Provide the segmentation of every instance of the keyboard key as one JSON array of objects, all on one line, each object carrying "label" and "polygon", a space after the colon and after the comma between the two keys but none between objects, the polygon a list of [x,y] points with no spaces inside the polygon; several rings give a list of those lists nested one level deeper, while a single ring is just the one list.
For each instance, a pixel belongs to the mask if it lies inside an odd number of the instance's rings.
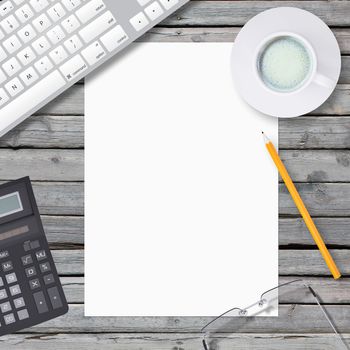
[{"label": "keyboard key", "polygon": [[70,54],[73,54],[80,50],[83,46],[83,45],[77,35],[74,35],[64,43],[65,47],[66,47]]},{"label": "keyboard key", "polygon": [[46,30],[51,26],[51,22],[47,16],[45,15],[47,14],[41,14],[40,16],[34,19],[32,23],[33,23],[34,28],[40,33],[41,33]]},{"label": "keyboard key", "polygon": [[8,39],[3,42],[3,44],[5,48],[8,52],[10,54],[12,54],[18,50],[22,47],[22,45],[20,41],[16,35],[13,35]]},{"label": "keyboard key", "polygon": [[0,88],[0,107],[6,103],[9,99],[9,98],[4,89],[2,88]]},{"label": "keyboard key", "polygon": [[67,57],[68,59],[68,55],[66,51],[62,46],[58,46],[58,47],[51,51],[49,55],[52,60],[55,64],[59,64],[65,60]]},{"label": "keyboard key", "polygon": [[122,27],[121,28],[120,24],[104,35],[100,39],[103,44],[107,49],[110,52],[114,51],[118,47],[129,39],[127,35],[124,31]]},{"label": "keyboard key", "polygon": [[80,55],[77,55],[71,59],[64,64],[60,67],[60,70],[64,76],[68,81],[70,81],[81,75],[88,68],[86,64],[83,60]]},{"label": "keyboard key", "polygon": [[31,19],[33,16],[34,15],[32,10],[31,9],[28,4],[26,4],[23,6],[15,12],[15,13],[17,17],[21,23],[24,23]]},{"label": "keyboard key", "polygon": [[34,64],[35,67],[41,75],[46,75],[44,74],[48,73],[51,69],[52,71],[53,65],[47,56],[44,57]]},{"label": "keyboard key", "polygon": [[7,55],[5,51],[1,46],[0,49],[0,62],[4,61],[7,57]]},{"label": "keyboard key", "polygon": [[152,3],[152,4],[145,8],[145,12],[149,19],[153,21],[160,17],[164,12],[164,11],[161,7],[157,1],[156,1]]},{"label": "keyboard key", "polygon": [[49,262],[44,262],[46,263],[43,263],[39,265],[40,269],[41,272],[44,273],[51,271],[51,267]]},{"label": "keyboard key", "polygon": [[53,309],[57,309],[62,307],[63,306],[61,298],[57,287],[51,287],[53,288],[49,288],[47,291],[49,295],[50,301],[53,308]]},{"label": "keyboard key", "polygon": [[28,47],[24,49],[17,54],[17,57],[20,61],[23,66],[26,66],[35,60],[36,56],[32,49],[29,47]]},{"label": "keyboard key", "polygon": [[7,274],[5,277],[8,284],[11,284],[17,282],[17,277],[15,273],[10,273],[12,274]]},{"label": "keyboard key", "polygon": [[57,3],[48,10],[47,12],[52,21],[56,22],[60,20],[65,16],[66,12],[63,7],[60,3]]},{"label": "keyboard key", "polygon": [[38,261],[41,261],[47,258],[47,255],[45,250],[42,250],[35,253],[35,254]]},{"label": "keyboard key", "polygon": [[[20,75],[20,77],[26,86],[30,86],[31,85],[39,79],[39,77],[35,70],[34,71],[33,67],[29,67],[27,70],[23,71]],[[32,261],[27,261],[29,262],[25,265],[28,265],[32,263]],[[32,260],[31,256],[30,259]],[[23,263],[23,260],[22,261]]]},{"label": "keyboard key", "polygon": [[163,5],[166,10],[169,10],[170,9],[177,4],[178,4],[178,0],[160,0],[161,4]]},{"label": "keyboard key", "polygon": [[14,9],[14,7],[11,1],[5,1],[4,3],[0,3],[0,14],[1,16],[5,16]]},{"label": "keyboard key", "polygon": [[12,310],[12,308],[10,302],[7,302],[0,304],[0,308],[2,313],[6,313]]},{"label": "keyboard key", "polygon": [[32,45],[37,54],[40,55],[44,54],[45,52],[51,48],[51,45],[47,39],[44,36],[34,41]]},{"label": "keyboard key", "polygon": [[16,321],[13,313],[9,314],[4,316],[4,321],[6,325],[8,325],[14,323],[16,322],[14,321]]},{"label": "keyboard key", "polygon": [[94,40],[104,32],[109,29],[113,27],[116,23],[116,21],[114,17],[110,11],[108,11],[90,23],[79,32],[80,37],[81,36],[85,43],[89,43]]},{"label": "keyboard key", "polygon": [[19,285],[18,284],[10,287],[9,288],[11,296],[15,296],[19,294],[21,294],[21,289]]},{"label": "keyboard key", "polygon": [[41,287],[39,279],[32,279],[34,280],[30,280],[29,283],[30,289],[33,290],[37,289]]},{"label": "keyboard key", "polygon": [[30,3],[32,7],[33,7],[36,12],[40,12],[46,8],[49,4],[47,0],[30,0]]},{"label": "keyboard key", "polygon": [[18,35],[22,41],[23,43],[27,43],[34,39],[36,36],[37,35],[33,27],[29,24],[27,25],[18,31]]},{"label": "keyboard key", "polygon": [[106,56],[106,53],[98,41],[96,41],[88,47],[82,51],[82,54],[83,56],[90,65],[92,65],[96,63]]},{"label": "keyboard key", "polygon": [[67,18],[63,20],[61,24],[66,32],[69,34],[73,32],[80,27],[80,24],[77,18],[73,15],[72,15]]},{"label": "keyboard key", "polygon": [[20,82],[18,78],[14,78],[14,79],[7,83],[5,86],[6,89],[12,97],[17,96],[22,90],[23,92],[24,87],[21,82]]},{"label": "keyboard key", "polygon": [[38,292],[33,294],[33,295],[36,306],[39,314],[41,314],[47,312],[48,312],[48,308],[46,300],[44,295],[42,291]]},{"label": "keyboard key", "polygon": [[1,84],[7,80],[7,78],[4,72],[0,69],[0,84]]},{"label": "keyboard key", "polygon": [[130,19],[130,22],[136,31],[140,31],[146,27],[149,23],[148,19],[146,17],[143,12],[141,12],[137,14],[137,15]]},{"label": "keyboard key", "polygon": [[104,11],[106,7],[103,1],[101,0],[92,0],[87,3],[87,4],[83,6],[78,10],[76,11],[76,15],[80,21],[84,24],[91,20],[92,19],[96,16]]},{"label": "keyboard key", "polygon": [[31,249],[36,249],[40,248],[40,242],[37,240],[33,241],[31,241],[30,244]]},{"label": "keyboard key", "polygon": [[58,43],[65,38],[65,35],[61,27],[59,26],[57,26],[47,32],[47,35],[52,44],[54,45]]},{"label": "keyboard key", "polygon": [[68,11],[72,11],[79,7],[79,6],[81,3],[81,1],[79,0],[62,0],[62,2],[64,6],[67,10]]},{"label": "keyboard key", "polygon": [[6,33],[9,34],[11,33],[19,27],[19,23],[16,18],[12,15],[11,15],[1,22],[0,23],[1,26]]},{"label": "keyboard key", "polygon": [[23,297],[19,297],[21,298],[14,299],[13,302],[16,309],[18,309],[25,306],[25,303]]},{"label": "keyboard key", "polygon": [[2,263],[2,270],[5,272],[7,272],[13,269],[13,263],[11,261],[7,261],[7,262]]},{"label": "keyboard key", "polygon": [[55,282],[54,279],[54,278],[53,274],[50,274],[46,275],[43,277],[45,285],[47,285],[51,284]]},{"label": "keyboard key", "polygon": [[6,299],[8,297],[7,293],[5,289],[1,289],[3,290],[0,290],[0,300]]},{"label": "keyboard key", "polygon": [[138,0],[139,4],[142,6],[143,6],[150,2],[152,0]]},{"label": "keyboard key", "polygon": [[20,321],[21,320],[27,319],[29,318],[29,314],[27,309],[24,309],[19,311],[18,310],[17,315]]},{"label": "keyboard key", "polygon": [[17,73],[21,68],[21,67],[17,59],[13,57],[8,61],[4,63],[2,67],[9,77],[11,77]]},{"label": "keyboard key", "polygon": [[23,115],[51,96],[65,86],[66,82],[58,71],[54,71],[37,83],[18,97],[10,102],[6,106],[1,109],[0,128],[4,134],[8,131],[13,128],[16,123],[18,123],[16,116]]},{"label": "keyboard key", "polygon": [[31,277],[36,276],[37,273],[35,267],[33,266],[34,267],[27,268],[25,269],[25,273],[28,278]]}]

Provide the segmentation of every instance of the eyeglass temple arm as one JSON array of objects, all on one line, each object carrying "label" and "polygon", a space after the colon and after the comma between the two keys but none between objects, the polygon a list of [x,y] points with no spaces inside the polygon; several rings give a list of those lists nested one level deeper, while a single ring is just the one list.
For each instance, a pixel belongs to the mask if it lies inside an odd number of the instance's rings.
[{"label": "eyeglass temple arm", "polygon": [[328,314],[325,309],[323,305],[321,305],[321,302],[318,296],[311,286],[307,285],[306,286],[310,291],[314,297],[317,303],[321,309],[327,320],[340,341],[344,345],[345,349],[349,350],[348,346],[347,345],[344,340],[338,332]]}]

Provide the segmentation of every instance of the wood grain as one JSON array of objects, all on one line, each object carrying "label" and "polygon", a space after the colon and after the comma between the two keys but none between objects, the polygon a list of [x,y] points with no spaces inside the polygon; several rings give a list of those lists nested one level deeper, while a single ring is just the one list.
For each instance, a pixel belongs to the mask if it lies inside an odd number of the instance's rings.
[{"label": "wood grain", "polygon": [[344,14],[350,13],[350,3],[347,1],[340,1],[335,0],[331,1],[192,1],[162,23],[161,26],[168,26],[172,27],[183,26],[241,26],[254,16],[263,11],[272,8],[282,6],[289,6],[301,8],[311,12],[318,16],[331,26],[350,26],[350,18]]}]

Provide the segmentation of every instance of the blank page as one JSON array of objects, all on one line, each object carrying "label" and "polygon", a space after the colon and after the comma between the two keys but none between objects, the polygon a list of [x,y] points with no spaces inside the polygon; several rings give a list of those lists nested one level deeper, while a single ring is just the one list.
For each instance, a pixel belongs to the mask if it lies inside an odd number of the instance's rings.
[{"label": "blank page", "polygon": [[276,144],[278,136],[278,122],[251,109],[238,96],[233,85],[230,66],[231,44],[135,44],[131,50],[96,75],[86,80],[86,190],[85,194],[86,216],[86,286],[85,313],[89,316],[210,316],[219,314],[233,306],[245,307],[256,300],[262,292],[278,284],[278,179],[277,172],[264,146],[261,133],[263,129]]}]

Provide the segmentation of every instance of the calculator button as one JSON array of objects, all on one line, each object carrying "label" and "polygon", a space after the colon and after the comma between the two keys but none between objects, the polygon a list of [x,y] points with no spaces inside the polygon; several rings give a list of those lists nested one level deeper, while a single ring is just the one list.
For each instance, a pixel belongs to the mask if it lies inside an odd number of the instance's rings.
[{"label": "calculator button", "polygon": [[53,309],[57,309],[62,307],[63,306],[58,289],[57,287],[52,287],[47,290],[49,295],[49,296]]},{"label": "calculator button", "polygon": [[26,251],[26,252],[31,250],[30,243],[30,241],[26,241],[26,243],[25,241],[23,245],[24,251]]},{"label": "calculator button", "polygon": [[0,300],[6,299],[8,297],[7,293],[5,289],[1,289],[3,290],[0,290]]},{"label": "calculator button", "polygon": [[53,274],[50,274],[46,275],[43,277],[45,285],[48,285],[54,282],[54,278]]},{"label": "calculator button", "polygon": [[0,277],[0,287],[4,286],[4,283],[2,277]]},{"label": "calculator button", "polygon": [[24,266],[28,265],[33,263],[33,260],[31,255],[25,255],[27,256],[23,256],[21,259]]},{"label": "calculator button", "polygon": [[51,267],[49,262],[45,262],[45,263],[40,264],[40,271],[43,273],[51,271]]},{"label": "calculator button", "polygon": [[25,303],[23,297],[19,297],[21,298],[14,299],[13,303],[14,301],[14,304],[15,308],[18,309],[25,306]]},{"label": "calculator button", "polygon": [[6,261],[8,262],[2,263],[2,268],[4,272],[7,272],[13,269],[13,265],[11,261]]},{"label": "calculator button", "polygon": [[0,304],[0,308],[2,313],[6,313],[12,310],[12,308],[10,302],[7,302]]},{"label": "calculator button", "polygon": [[9,286],[11,296],[15,296],[19,294],[21,294],[21,290],[19,285],[18,284],[10,287]]},{"label": "calculator button", "polygon": [[12,274],[9,274],[5,276],[6,278],[7,283],[9,284],[17,282],[17,277],[15,273],[10,273]]},{"label": "calculator button", "polygon": [[35,267],[33,266],[34,267],[26,268],[25,271],[27,277],[32,277],[36,275],[37,273]]},{"label": "calculator button", "polygon": [[36,252],[35,254],[38,261],[39,261],[43,260],[47,258],[46,252],[43,250]]},{"label": "calculator button", "polygon": [[4,317],[5,324],[7,325],[11,324],[15,322],[15,318],[13,313],[6,315]]},{"label": "calculator button", "polygon": [[0,254],[0,259],[1,259],[5,258],[9,256],[9,252],[7,250],[5,251],[1,251]]},{"label": "calculator button", "polygon": [[40,244],[38,240],[30,242],[30,245],[31,249],[36,249],[40,247]]},{"label": "calculator button", "polygon": [[24,309],[17,312],[17,313],[19,320],[23,320],[29,318],[28,310],[26,309]]},{"label": "calculator button", "polygon": [[33,294],[33,295],[36,305],[37,309],[39,314],[43,313],[48,312],[48,308],[45,297],[42,291],[38,292]]},{"label": "calculator button", "polygon": [[29,283],[31,290],[33,290],[39,288],[40,288],[41,284],[40,286],[40,282],[39,279],[32,279],[34,280],[30,280]]}]

